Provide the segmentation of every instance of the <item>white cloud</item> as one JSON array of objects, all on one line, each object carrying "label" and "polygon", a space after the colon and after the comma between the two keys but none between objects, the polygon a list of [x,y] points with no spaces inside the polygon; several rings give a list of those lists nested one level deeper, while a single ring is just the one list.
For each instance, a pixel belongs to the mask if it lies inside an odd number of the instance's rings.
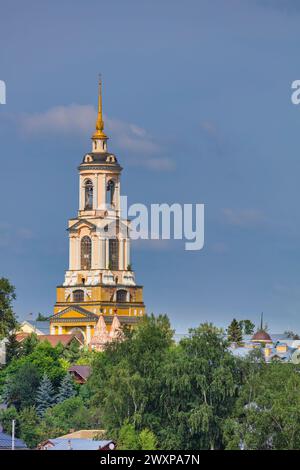
[{"label": "white cloud", "polygon": [[[67,106],[57,106],[40,113],[28,114],[23,114],[20,118],[20,125],[23,135],[29,138],[40,137],[48,135],[59,135],[63,136],[68,135],[88,137],[93,131],[96,119],[96,110],[93,106],[85,105],[72,104]],[[141,166],[156,171],[171,171],[174,167],[174,163],[171,159],[162,156],[162,148],[146,130],[134,124],[105,116],[104,119],[106,132],[112,140],[115,146],[124,151],[127,151],[134,155],[130,159],[129,163],[136,166]]]},{"label": "white cloud", "polygon": [[95,120],[96,112],[93,106],[72,104],[68,106],[60,106],[54,107],[44,112],[31,114],[25,114],[21,116],[21,129],[26,136],[44,135],[47,133],[55,134],[80,133],[84,135],[88,133],[93,127]]},{"label": "white cloud", "polygon": [[171,171],[175,169],[175,166],[174,161],[167,157],[157,157],[159,158],[151,157],[144,158],[138,157],[140,158],[131,158],[128,162],[130,165],[144,167],[144,168],[156,171]]},{"label": "white cloud", "polygon": [[266,218],[262,212],[258,210],[254,209],[241,209],[223,208],[222,213],[226,222],[231,225],[242,227],[246,227],[251,228],[260,225],[266,221]]},{"label": "white cloud", "polygon": [[106,129],[108,134],[110,134],[115,141],[118,146],[123,149],[128,150],[134,153],[141,153],[149,155],[159,154],[161,152],[161,148],[147,132],[143,129],[133,124],[122,121],[117,119],[112,119],[105,116]]}]

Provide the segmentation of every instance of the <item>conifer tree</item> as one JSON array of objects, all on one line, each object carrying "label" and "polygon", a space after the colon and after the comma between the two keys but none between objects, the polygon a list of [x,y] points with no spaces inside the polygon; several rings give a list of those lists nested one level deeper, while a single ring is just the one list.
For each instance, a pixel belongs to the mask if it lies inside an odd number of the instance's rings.
[{"label": "conifer tree", "polygon": [[242,329],[240,323],[234,318],[229,326],[227,331],[228,337],[228,341],[232,343],[241,343],[243,338]]},{"label": "conifer tree", "polygon": [[47,375],[48,374],[44,374],[43,378],[37,391],[36,400],[36,407],[37,413],[39,417],[43,417],[47,409],[51,407],[55,404],[55,401],[54,390],[51,382]]},{"label": "conifer tree", "polygon": [[6,345],[6,360],[7,364],[10,363],[13,358],[18,358],[20,355],[21,350],[21,346],[19,342],[17,341],[15,332],[13,332],[8,336],[8,341]]},{"label": "conifer tree", "polygon": [[65,400],[74,396],[75,396],[75,391],[73,381],[70,375],[66,374],[62,380],[60,385],[59,390],[56,401],[57,403],[61,403]]}]

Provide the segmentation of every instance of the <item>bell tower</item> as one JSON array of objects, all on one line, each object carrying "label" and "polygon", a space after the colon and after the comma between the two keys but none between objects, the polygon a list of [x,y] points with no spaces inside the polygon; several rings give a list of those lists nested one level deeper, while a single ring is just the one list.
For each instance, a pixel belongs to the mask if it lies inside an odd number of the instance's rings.
[{"label": "bell tower", "polygon": [[143,287],[136,284],[135,277],[130,258],[130,222],[121,218],[120,201],[120,178],[122,169],[115,155],[108,151],[108,138],[104,131],[104,124],[102,102],[102,82],[100,77],[98,88],[98,105],[95,131],[92,136],[92,150],[84,156],[79,168],[79,204],[77,217],[69,220],[68,228],[69,238],[69,268],[66,272],[63,285],[57,287],[57,299],[54,309],[54,314],[51,318],[51,334],[68,333],[79,330],[83,335],[88,345],[94,333],[94,328],[101,315],[109,331],[115,315],[121,324],[133,325],[145,312],[145,307],[143,301]]}]

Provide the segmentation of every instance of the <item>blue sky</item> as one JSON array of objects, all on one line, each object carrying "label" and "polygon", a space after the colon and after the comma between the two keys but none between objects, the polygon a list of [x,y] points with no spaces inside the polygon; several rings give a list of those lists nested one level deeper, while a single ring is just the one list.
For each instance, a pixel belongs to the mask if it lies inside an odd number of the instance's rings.
[{"label": "blue sky", "polygon": [[0,274],[10,278],[17,290],[16,310],[20,318],[28,318],[29,312],[50,314],[55,300],[55,287],[62,282],[68,260],[67,219],[76,215],[78,200],[77,167],[84,153],[89,151],[96,101],[98,72],[102,72],[104,83],[104,105],[110,150],[116,153],[123,167],[122,192],[128,195],[130,202],[205,203],[205,248],[198,252],[186,252],[180,243],[146,243],[136,245],[132,255],[138,282],[145,286],[145,300],[149,312],[168,313],[174,326],[181,332],[204,321],[226,326],[233,317],[248,318],[258,322],[262,310],[272,332],[290,328],[300,331],[300,222],[299,214],[300,134],[300,107],[291,103],[291,82],[300,78],[299,57],[300,11],[299,2],[274,0],[180,1],[59,1],[47,2],[10,0],[1,3],[0,20],[0,78],[7,84],[7,105],[0,105],[0,186],[1,208],[0,231]]}]

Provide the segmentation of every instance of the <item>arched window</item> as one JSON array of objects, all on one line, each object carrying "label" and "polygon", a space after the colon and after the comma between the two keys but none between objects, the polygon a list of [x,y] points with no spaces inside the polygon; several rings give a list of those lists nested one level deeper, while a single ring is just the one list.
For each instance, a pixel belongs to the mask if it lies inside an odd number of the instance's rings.
[{"label": "arched window", "polygon": [[109,269],[114,270],[118,270],[119,268],[119,247],[118,240],[116,239],[109,239]]},{"label": "arched window", "polygon": [[84,270],[90,270],[91,268],[91,264],[92,246],[90,237],[86,236],[84,236],[81,240],[81,269]]},{"label": "arched window", "polygon": [[117,291],[116,296],[116,301],[120,303],[126,302],[127,300],[127,291],[123,289],[121,289]]},{"label": "arched window", "polygon": [[73,291],[73,301],[76,302],[83,302],[84,300],[84,291],[82,290],[77,290]]},{"label": "arched window", "polygon": [[110,180],[107,185],[107,203],[111,205],[112,207],[114,204],[114,198],[115,188],[115,184],[113,180]]},{"label": "arched window", "polygon": [[85,183],[84,185],[85,191],[85,210],[91,210],[93,207],[93,186],[92,181],[88,179]]}]

